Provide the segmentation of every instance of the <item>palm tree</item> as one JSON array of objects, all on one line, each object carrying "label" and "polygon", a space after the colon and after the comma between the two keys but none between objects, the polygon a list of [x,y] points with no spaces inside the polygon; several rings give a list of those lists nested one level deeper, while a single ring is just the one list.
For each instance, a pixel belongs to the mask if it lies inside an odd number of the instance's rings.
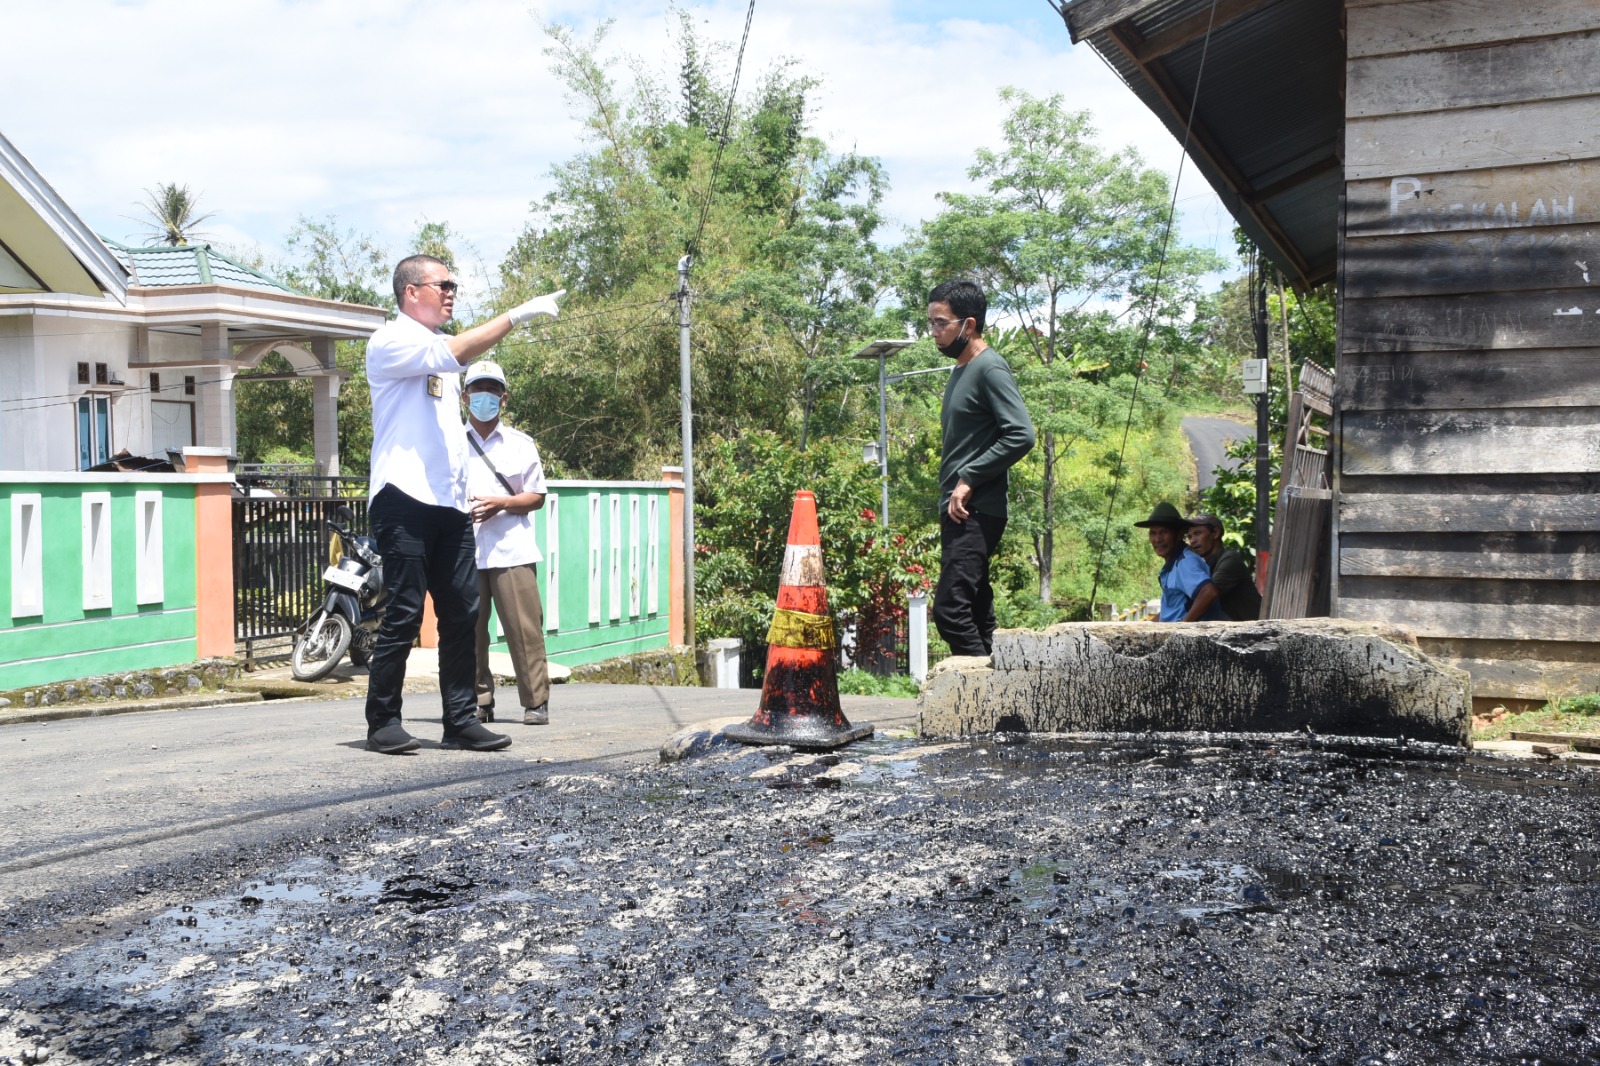
[{"label": "palm tree", "polygon": [[145,243],[149,245],[162,244],[175,247],[188,245],[191,239],[205,236],[195,228],[210,218],[213,214],[196,215],[199,196],[191,193],[188,186],[175,183],[160,183],[152,190],[145,189],[147,200],[139,205],[148,213],[152,230]]}]

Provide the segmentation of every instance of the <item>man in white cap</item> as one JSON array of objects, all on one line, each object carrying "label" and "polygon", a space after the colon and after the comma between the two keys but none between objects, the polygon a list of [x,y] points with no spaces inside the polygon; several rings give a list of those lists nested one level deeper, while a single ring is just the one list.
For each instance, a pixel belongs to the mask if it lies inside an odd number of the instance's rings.
[{"label": "man in white cap", "polygon": [[495,685],[489,662],[489,606],[492,601],[513,664],[525,725],[548,725],[549,682],[536,568],[541,559],[531,514],[545,505],[546,485],[538,447],[528,435],[501,422],[509,385],[499,364],[486,360],[471,365],[465,376],[464,397],[468,407],[469,426],[466,431],[470,450],[468,480],[470,512],[475,523],[480,611],[476,633],[476,690],[479,719],[485,722],[494,721]]},{"label": "man in white cap", "polygon": [[410,650],[422,623],[425,596],[432,596],[438,623],[438,661],[444,748],[492,752],[510,745],[511,738],[488,731],[477,719],[474,692],[474,632],[479,610],[472,519],[468,512],[467,461],[469,451],[459,405],[459,372],[517,327],[540,315],[557,316],[560,292],[539,297],[451,337],[439,329],[451,319],[458,286],[447,263],[427,255],[412,255],[396,265],[393,284],[399,315],[374,333],[367,345],[366,368],[371,393],[373,428],[369,520],[383,562],[385,611],[371,658],[366,709],[368,749],[385,754],[403,754],[421,746],[402,725],[403,684]]}]

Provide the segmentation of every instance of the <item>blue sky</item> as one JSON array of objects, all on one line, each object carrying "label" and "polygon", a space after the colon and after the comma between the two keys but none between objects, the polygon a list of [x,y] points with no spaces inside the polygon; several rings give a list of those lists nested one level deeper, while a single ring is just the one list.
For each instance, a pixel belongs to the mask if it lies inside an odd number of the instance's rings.
[{"label": "blue sky", "polygon": [[[610,38],[618,78],[627,78],[629,55],[664,72],[673,17],[665,3],[555,2],[538,9],[498,0],[56,0],[7,6],[8,57],[0,72],[2,131],[92,227],[116,239],[138,238],[137,200],[159,181],[186,182],[217,217],[206,228],[223,244],[261,248],[271,259],[297,216],[332,217],[398,251],[423,220],[445,221],[468,238],[490,273],[528,219],[529,204],[547,192],[549,168],[582,148],[581,132],[542,53],[541,18],[572,23],[585,33],[605,17],[616,19]],[[813,130],[837,151],[852,148],[883,159],[893,185],[887,211],[904,228],[936,213],[939,190],[965,190],[969,147],[996,145],[1003,111],[995,93],[1006,84],[1090,109],[1106,147],[1136,146],[1150,165],[1175,173],[1179,146],[1088,47],[1075,47],[1047,0],[912,3],[907,0],[757,0],[744,76],[748,86],[778,57],[791,56],[819,80]],[[1179,234],[1186,240],[1230,255],[1232,221],[1191,167],[1180,190]],[[745,2],[682,3],[705,37],[736,44],[744,22]]]}]

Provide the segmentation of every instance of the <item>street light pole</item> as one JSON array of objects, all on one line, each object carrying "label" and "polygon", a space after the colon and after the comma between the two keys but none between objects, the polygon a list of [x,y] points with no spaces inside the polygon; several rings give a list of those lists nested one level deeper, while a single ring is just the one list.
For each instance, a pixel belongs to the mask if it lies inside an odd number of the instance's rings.
[{"label": "street light pole", "polygon": [[889,525],[889,480],[887,446],[886,407],[887,378],[886,373],[886,352],[880,350],[878,354],[879,386],[879,414],[880,418],[879,453],[881,488],[881,507],[882,525],[887,532]]},{"label": "street light pole", "polygon": [[889,480],[887,442],[886,392],[888,382],[897,378],[886,375],[886,357],[910,345],[913,341],[900,339],[896,340],[878,340],[868,344],[853,354],[852,358],[875,358],[878,363],[879,391],[879,412],[878,459],[881,485],[881,523],[886,531],[889,527]]}]

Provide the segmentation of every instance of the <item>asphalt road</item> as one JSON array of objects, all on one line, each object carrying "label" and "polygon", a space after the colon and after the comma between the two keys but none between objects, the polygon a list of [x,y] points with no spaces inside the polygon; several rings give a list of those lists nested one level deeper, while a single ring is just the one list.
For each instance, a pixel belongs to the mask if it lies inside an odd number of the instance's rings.
[{"label": "asphalt road", "polygon": [[[1407,748],[1348,753],[1311,736],[1244,738],[1213,734],[1084,738],[1000,735],[921,745],[886,734],[826,758],[722,748],[669,765],[577,768],[329,831],[297,834],[298,848],[254,859],[223,849],[108,899],[100,886],[9,911],[0,926],[0,1066],[126,1064],[529,1066],[680,1066],[1211,1063],[1445,1063],[1474,1066],[1600,1062],[1596,782],[1579,767],[1509,763]],[[400,765],[444,763],[443,752],[424,752]]]},{"label": "asphalt road", "polygon": [[1213,417],[1191,416],[1183,419],[1181,425],[1196,460],[1198,490],[1203,491],[1215,483],[1214,470],[1224,464],[1226,442],[1235,439],[1254,439],[1254,428],[1229,419]]},{"label": "asphalt road", "polygon": [[[177,865],[230,848],[258,848],[376,815],[399,815],[465,795],[496,795],[538,777],[580,766],[601,772],[654,762],[662,742],[679,729],[711,718],[750,715],[760,697],[756,691],[611,685],[562,685],[553,694],[550,726],[495,725],[515,736],[513,747],[493,754],[439,749],[440,713],[437,694],[407,696],[407,723],[426,746],[410,756],[388,757],[366,752],[362,701],[283,701],[13,725],[0,728],[0,910],[108,878],[137,879],[141,871]],[[915,701],[844,697],[846,716],[886,727],[914,722]],[[514,690],[503,694],[501,706],[516,706]]]}]

